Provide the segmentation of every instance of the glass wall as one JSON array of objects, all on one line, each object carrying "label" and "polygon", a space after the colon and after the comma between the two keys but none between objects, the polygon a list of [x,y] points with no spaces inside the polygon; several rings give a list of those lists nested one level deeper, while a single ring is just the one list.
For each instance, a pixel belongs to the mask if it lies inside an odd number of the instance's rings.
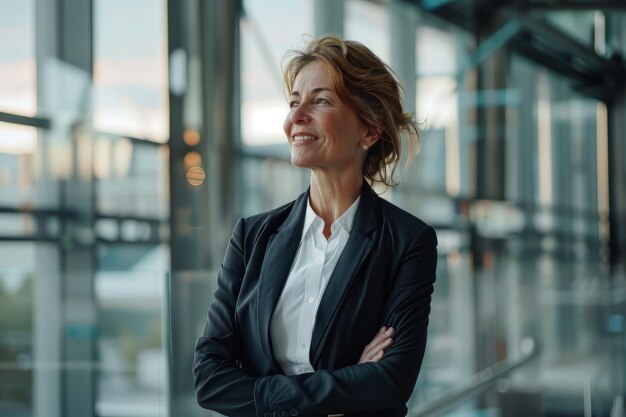
[{"label": "glass wall", "polygon": [[159,0],[140,2],[86,2],[71,8],[45,1],[0,2],[0,114],[0,330],[0,416],[155,416],[167,413],[167,364],[164,346],[166,334],[165,304],[169,263],[169,173],[168,146],[168,119],[165,2]]},{"label": "glass wall", "polygon": [[[220,260],[214,253],[228,241],[218,231],[233,228],[228,219],[255,214],[291,201],[309,186],[309,174],[292,166],[282,125],[288,111],[280,68],[286,51],[298,48],[323,28],[364,43],[393,67],[405,86],[404,101],[422,127],[420,153],[415,163],[398,169],[399,186],[378,190],[382,196],[436,227],[439,241],[438,271],[430,319],[426,357],[409,405],[410,415],[417,415],[445,397],[513,366],[481,391],[432,415],[497,416],[537,415],[554,416],[623,415],[624,339],[623,282],[611,275],[609,260],[609,143],[609,130],[612,105],[584,95],[572,80],[518,54],[511,43],[485,52],[481,37],[438,16],[422,2],[380,0],[244,0],[237,3],[237,22],[227,22],[212,2],[189,0],[94,1],[70,3],[44,0],[0,1],[0,82],[0,416],[83,417],[207,415],[195,402],[190,373],[193,344],[210,301]],[[626,49],[621,15],[610,19],[598,11],[536,10],[524,19],[537,19],[601,55]],[[234,58],[234,111],[223,112],[210,96],[226,83],[217,70],[219,58]],[[189,248],[199,269],[173,271],[172,248]],[[221,30],[236,32],[236,48],[222,48]],[[184,159],[183,177],[172,166],[173,149]],[[217,131],[234,136],[234,156],[227,149]],[[181,36],[190,50],[167,50]],[[184,202],[170,197],[185,187]],[[211,123],[223,123],[228,128],[212,130]],[[234,120],[217,120],[223,113]]]}]

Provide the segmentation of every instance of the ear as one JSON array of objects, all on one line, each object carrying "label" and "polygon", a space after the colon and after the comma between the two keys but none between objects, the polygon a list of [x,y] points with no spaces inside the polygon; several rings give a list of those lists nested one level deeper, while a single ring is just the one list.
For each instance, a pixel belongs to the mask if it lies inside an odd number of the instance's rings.
[{"label": "ear", "polygon": [[379,139],[382,133],[382,126],[377,125],[370,127],[366,127],[362,139],[361,137],[360,146],[366,145],[370,149]]}]

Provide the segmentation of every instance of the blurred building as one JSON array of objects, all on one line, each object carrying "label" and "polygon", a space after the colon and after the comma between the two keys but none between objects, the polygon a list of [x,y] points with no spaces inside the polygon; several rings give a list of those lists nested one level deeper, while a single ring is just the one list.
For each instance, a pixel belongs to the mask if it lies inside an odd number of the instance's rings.
[{"label": "blurred building", "polygon": [[409,406],[410,416],[559,417],[624,416],[626,279],[624,257],[626,246],[626,1],[617,0],[0,0],[0,417],[187,417],[212,415],[196,406],[190,369],[194,343],[201,330],[227,240],[236,219],[288,202],[308,186],[308,174],[292,167],[281,127],[287,108],[282,86],[281,59],[287,50],[303,46],[303,35],[333,33],[364,43],[391,65],[404,83],[405,105],[423,125],[422,145],[417,164],[401,171],[401,184],[383,195],[436,227],[440,240],[438,279],[433,299],[427,355]]}]

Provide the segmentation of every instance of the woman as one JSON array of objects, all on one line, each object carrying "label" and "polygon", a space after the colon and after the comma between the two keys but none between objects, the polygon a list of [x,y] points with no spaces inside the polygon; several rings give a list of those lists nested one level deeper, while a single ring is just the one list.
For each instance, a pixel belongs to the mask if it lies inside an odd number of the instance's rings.
[{"label": "woman", "polygon": [[436,266],[436,236],[432,227],[377,196],[367,181],[391,185],[393,170],[400,157],[401,131],[417,142],[417,128],[402,107],[399,85],[390,69],[364,45],[328,36],[310,41],[304,51],[295,53],[286,66],[284,76],[291,109],[284,124],[294,166],[311,169],[311,187],[295,201],[265,213],[240,220],[235,227],[218,278],[218,285],[203,334],[196,346],[194,372],[198,404],[229,416],[252,416],[265,417],[346,415],[351,416],[404,416],[424,354],[427,324]]}]

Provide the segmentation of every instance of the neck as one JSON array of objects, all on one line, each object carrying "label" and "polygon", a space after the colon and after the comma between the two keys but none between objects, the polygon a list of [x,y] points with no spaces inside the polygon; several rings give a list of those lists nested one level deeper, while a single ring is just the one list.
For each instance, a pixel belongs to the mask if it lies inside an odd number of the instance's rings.
[{"label": "neck", "polygon": [[310,200],[311,206],[317,215],[323,219],[326,227],[330,230],[330,225],[339,217],[354,203],[361,193],[364,179],[360,174],[342,177],[326,175],[313,171],[311,175]]}]

